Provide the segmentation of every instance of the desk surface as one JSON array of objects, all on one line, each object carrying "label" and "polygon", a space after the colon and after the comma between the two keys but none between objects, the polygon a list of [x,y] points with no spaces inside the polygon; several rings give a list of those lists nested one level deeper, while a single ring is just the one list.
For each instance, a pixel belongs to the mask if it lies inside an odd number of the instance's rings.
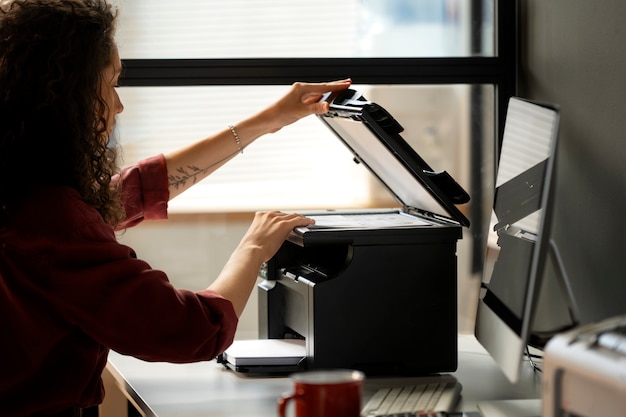
[{"label": "desk surface", "polygon": [[[277,399],[280,394],[291,391],[292,383],[288,377],[245,377],[228,370],[215,361],[186,364],[150,363],[111,352],[107,367],[124,393],[147,417],[197,417],[201,416],[222,417],[260,417],[277,415]],[[472,335],[459,335],[459,369],[453,374],[463,385],[461,400],[457,408],[463,411],[475,411],[477,402],[486,401],[541,398],[540,376],[535,375],[529,364],[524,367],[519,384],[510,384],[487,353]],[[368,378],[365,382],[363,392],[364,402],[380,386],[408,382],[411,378],[396,379]]]}]

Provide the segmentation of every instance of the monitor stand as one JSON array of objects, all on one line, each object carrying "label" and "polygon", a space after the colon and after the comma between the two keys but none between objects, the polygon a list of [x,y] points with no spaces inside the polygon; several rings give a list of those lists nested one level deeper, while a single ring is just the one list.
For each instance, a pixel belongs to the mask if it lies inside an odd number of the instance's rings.
[{"label": "monitor stand", "polygon": [[481,417],[541,417],[541,399],[517,399],[515,400],[494,400],[478,402],[477,404]]}]

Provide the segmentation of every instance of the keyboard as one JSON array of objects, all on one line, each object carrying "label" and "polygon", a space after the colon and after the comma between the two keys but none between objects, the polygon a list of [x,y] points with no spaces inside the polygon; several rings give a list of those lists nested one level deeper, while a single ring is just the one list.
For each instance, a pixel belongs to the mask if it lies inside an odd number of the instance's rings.
[{"label": "keyboard", "polygon": [[420,413],[449,412],[453,411],[459,399],[461,391],[461,384],[452,377],[441,377],[441,381],[436,378],[428,378],[428,382],[399,386],[380,387],[366,403],[361,412],[362,417],[389,417],[399,415],[420,415]]}]

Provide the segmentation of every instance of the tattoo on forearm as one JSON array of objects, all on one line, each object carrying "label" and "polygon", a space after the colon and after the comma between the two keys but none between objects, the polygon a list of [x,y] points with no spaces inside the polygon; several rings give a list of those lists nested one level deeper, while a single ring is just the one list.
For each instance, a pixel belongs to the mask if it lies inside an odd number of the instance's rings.
[{"label": "tattoo on forearm", "polygon": [[198,177],[205,177],[216,167],[221,165],[240,152],[236,151],[222,159],[205,168],[200,168],[194,165],[187,165],[187,167],[181,167],[177,168],[175,174],[168,174],[169,182],[169,186],[178,189],[186,187],[188,182],[192,182],[189,186],[195,185],[198,180]]},{"label": "tattoo on forearm", "polygon": [[169,185],[177,189],[181,188],[186,186],[188,182],[192,183],[189,185],[193,185],[197,182],[198,176],[205,174],[209,171],[209,168],[205,168],[203,169],[196,166],[189,166],[185,167],[181,167],[177,169],[175,174],[168,175],[169,179]]}]

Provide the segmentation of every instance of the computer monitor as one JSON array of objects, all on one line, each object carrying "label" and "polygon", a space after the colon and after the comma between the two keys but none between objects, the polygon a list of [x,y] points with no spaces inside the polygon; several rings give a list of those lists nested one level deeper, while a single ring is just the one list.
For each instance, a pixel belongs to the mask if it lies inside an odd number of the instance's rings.
[{"label": "computer monitor", "polygon": [[475,326],[475,335],[511,382],[517,382],[530,335],[532,322],[549,247],[549,230],[551,215],[555,158],[559,121],[559,111],[554,107],[513,97],[509,101],[497,171],[493,206]]}]

